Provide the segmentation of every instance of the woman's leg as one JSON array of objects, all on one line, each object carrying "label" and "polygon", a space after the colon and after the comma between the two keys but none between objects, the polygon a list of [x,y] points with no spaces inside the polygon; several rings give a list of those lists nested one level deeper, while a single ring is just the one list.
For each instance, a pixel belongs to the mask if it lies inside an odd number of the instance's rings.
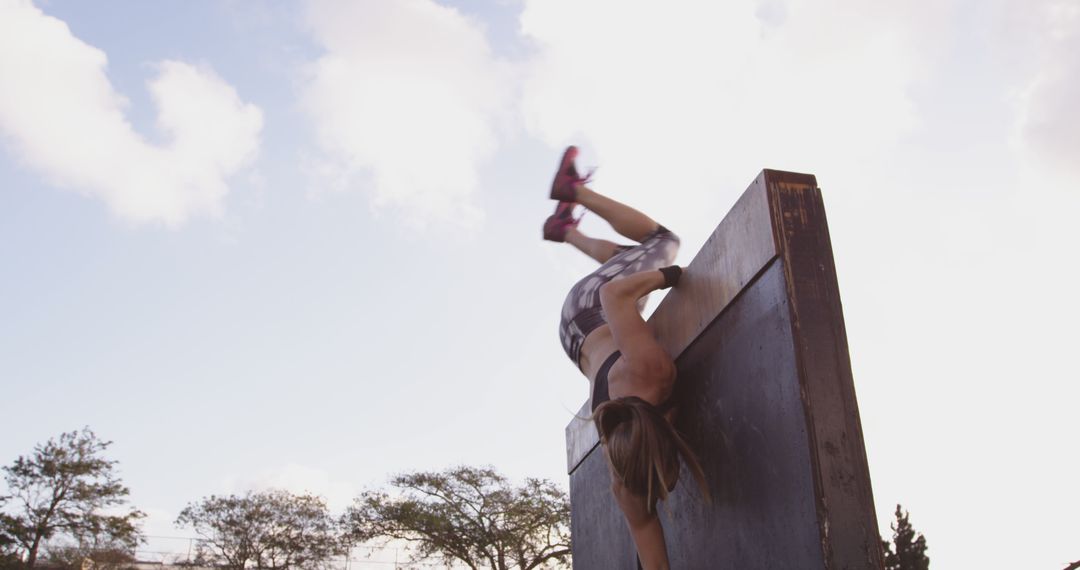
[{"label": "woman's leg", "polygon": [[576,187],[576,201],[605,219],[617,233],[635,241],[641,242],[658,228],[659,224],[643,213],[631,207],[591,190],[582,183]]},{"label": "woman's leg", "polygon": [[575,227],[571,227],[566,230],[565,241],[602,264],[606,262],[619,251],[620,246],[610,241],[586,236]]}]

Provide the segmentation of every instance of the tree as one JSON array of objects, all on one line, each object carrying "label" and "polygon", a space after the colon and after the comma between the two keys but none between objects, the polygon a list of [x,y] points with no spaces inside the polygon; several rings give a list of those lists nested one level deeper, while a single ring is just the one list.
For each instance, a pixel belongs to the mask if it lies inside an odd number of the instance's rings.
[{"label": "tree", "polygon": [[[0,523],[0,570],[4,570],[21,567],[21,561],[18,554],[18,544],[14,537],[7,531],[7,525]],[[0,496],[0,522],[8,515],[3,514],[4,507],[10,498],[4,496]]]},{"label": "tree", "polygon": [[325,503],[321,498],[310,495],[296,495],[283,491],[269,491],[224,497],[210,496],[188,505],[175,521],[178,526],[189,526],[204,539],[202,554],[210,562],[238,570],[250,567],[264,569],[310,568],[318,566],[336,554],[343,554],[345,550],[338,534],[335,521],[330,515]]},{"label": "tree", "polygon": [[390,481],[397,490],[394,496],[384,491],[369,491],[359,495],[342,519],[350,537],[361,542],[379,538],[409,541],[417,546],[419,558],[440,557],[446,562],[457,560],[474,569],[485,567],[496,570],[548,568],[551,564],[567,564],[570,555],[569,502],[565,492],[547,480],[529,479],[520,487],[513,487],[507,479],[490,468],[478,468],[461,466],[440,472],[421,472],[398,475]]},{"label": "tree", "polygon": [[925,554],[927,546],[925,538],[921,533],[917,535],[909,521],[909,513],[902,510],[901,505],[898,504],[895,512],[896,522],[890,525],[893,530],[893,543],[883,540],[882,545],[884,552],[886,570],[929,570],[929,559]]},{"label": "tree", "polygon": [[26,569],[34,568],[45,541],[58,537],[70,538],[81,546],[92,545],[112,549],[133,550],[141,538],[136,523],[146,515],[132,508],[126,514],[103,514],[110,511],[114,512],[126,502],[129,491],[121,482],[115,471],[116,461],[107,459],[102,455],[112,442],[100,440],[88,427],[80,431],[69,432],[36,447],[30,456],[17,458],[13,464],[3,468],[9,494],[0,516],[0,535],[13,544],[19,558],[25,557]]}]

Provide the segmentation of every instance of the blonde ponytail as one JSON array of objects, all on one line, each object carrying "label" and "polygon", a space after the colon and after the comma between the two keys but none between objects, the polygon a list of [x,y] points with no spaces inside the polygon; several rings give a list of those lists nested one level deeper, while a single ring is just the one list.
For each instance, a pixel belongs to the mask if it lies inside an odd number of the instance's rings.
[{"label": "blonde ponytail", "polygon": [[696,480],[704,496],[709,497],[708,487],[700,464],[692,451],[668,420],[651,404],[637,397],[624,397],[610,400],[601,404],[593,413],[593,418],[610,465],[625,487],[635,494],[646,497],[650,512],[654,511],[657,500],[665,500],[678,482],[680,467],[680,457]]}]

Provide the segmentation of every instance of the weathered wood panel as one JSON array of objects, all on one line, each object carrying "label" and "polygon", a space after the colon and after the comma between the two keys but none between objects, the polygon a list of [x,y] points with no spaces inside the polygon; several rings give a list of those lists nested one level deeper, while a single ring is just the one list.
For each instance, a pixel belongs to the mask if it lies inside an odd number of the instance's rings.
[{"label": "weathered wood panel", "polygon": [[765,190],[764,176],[758,178],[736,203],[692,260],[677,288],[672,289],[659,305],[649,321],[660,342],[673,357],[677,356],[698,337],[746,286],[777,254],[768,205],[768,194]]},{"label": "weathered wood panel", "polygon": [[[650,322],[662,343],[676,358],[680,376],[675,397],[681,406],[679,425],[700,456],[716,500],[704,503],[688,479],[662,508],[673,568],[881,568],[881,554],[835,273],[821,198],[814,176],[766,170],[757,178],[691,263],[682,283],[661,303]],[[595,428],[578,419],[566,428],[573,518],[575,568],[635,568],[626,552],[629,536],[610,493],[606,462],[596,446]]]},{"label": "weathered wood panel", "polygon": [[799,377],[813,462],[822,540],[831,568],[874,568],[880,566],[880,545],[864,442],[852,375],[846,333],[830,239],[820,190],[811,182],[775,175],[776,190],[770,203],[776,235],[783,260],[791,314],[794,350],[799,366]]},{"label": "weathered wood panel", "polygon": [[636,550],[622,515],[611,497],[610,488],[610,473],[601,453],[589,454],[589,459],[581,464],[573,475],[584,484],[571,484],[570,495],[571,505],[590,505],[596,508],[586,508],[575,512],[571,519],[571,545],[574,567],[578,569],[630,569],[636,567]]}]

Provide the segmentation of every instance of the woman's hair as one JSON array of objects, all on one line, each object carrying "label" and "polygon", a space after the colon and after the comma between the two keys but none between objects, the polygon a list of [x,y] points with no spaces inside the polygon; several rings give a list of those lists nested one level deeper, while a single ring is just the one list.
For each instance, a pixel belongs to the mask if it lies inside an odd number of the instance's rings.
[{"label": "woman's hair", "polygon": [[609,462],[614,472],[628,490],[646,498],[649,511],[653,511],[657,500],[665,500],[678,481],[680,470],[680,457],[695,478],[703,494],[708,498],[709,493],[702,469],[693,452],[671,424],[653,405],[637,397],[624,397],[610,400],[601,404],[593,413],[593,420],[597,428]]}]

